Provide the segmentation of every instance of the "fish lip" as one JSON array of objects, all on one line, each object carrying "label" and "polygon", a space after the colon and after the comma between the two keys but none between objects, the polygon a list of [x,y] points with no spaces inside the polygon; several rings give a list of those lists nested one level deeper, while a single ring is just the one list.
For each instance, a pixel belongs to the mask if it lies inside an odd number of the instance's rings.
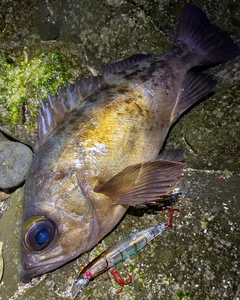
[{"label": "fish lip", "polygon": [[33,277],[37,276],[37,273],[35,276],[34,272],[35,273],[34,267],[34,270],[33,268],[29,274],[29,269],[22,269],[20,273],[20,281],[26,283],[30,282],[31,281]]},{"label": "fish lip", "polygon": [[41,265],[27,266],[22,267],[20,274],[20,281],[25,283],[30,282],[33,278],[44,274],[48,272],[52,271],[63,265],[65,261],[60,259],[54,263],[51,263],[49,266],[49,261],[48,261],[44,264]]},{"label": "fish lip", "polygon": [[30,255],[31,254],[27,253],[26,252],[22,247],[23,254],[25,255],[21,256],[25,258],[26,259],[22,259],[22,268],[20,274],[20,280],[23,282],[27,282],[31,281],[32,278],[39,276],[56,269],[62,265],[67,262],[67,261],[64,256],[65,255],[59,255],[57,258],[55,257],[45,260],[46,261],[36,260],[34,256],[29,259],[28,255]]},{"label": "fish lip", "polygon": [[34,267],[30,269],[23,269],[23,267],[20,273],[20,281],[26,283],[30,282],[33,278],[41,275],[45,273],[45,269],[44,267],[39,269],[39,266],[35,266],[37,267]]}]

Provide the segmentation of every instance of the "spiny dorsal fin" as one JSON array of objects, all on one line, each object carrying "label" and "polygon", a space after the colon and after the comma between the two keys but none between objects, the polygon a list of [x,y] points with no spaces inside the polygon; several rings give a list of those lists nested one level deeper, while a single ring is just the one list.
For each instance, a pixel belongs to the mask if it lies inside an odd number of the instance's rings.
[{"label": "spiny dorsal fin", "polygon": [[121,61],[116,62],[111,64],[106,63],[101,65],[101,72],[103,75],[105,79],[111,77],[111,75],[114,75],[124,70],[131,68],[141,62],[148,60],[148,59],[153,56],[149,54],[135,54],[137,55],[133,55],[128,58]]},{"label": "spiny dorsal fin", "polygon": [[47,138],[57,126],[61,124],[64,118],[77,106],[84,101],[88,97],[97,90],[101,88],[103,84],[120,71],[128,69],[136,65],[141,62],[145,61],[151,57],[151,55],[142,54],[138,54],[130,57],[124,60],[111,64],[105,64],[101,66],[101,70],[102,76],[101,75],[75,81],[75,84],[67,84],[66,88],[59,88],[57,95],[49,95],[47,101],[42,101],[42,106],[40,109],[38,121],[38,136],[34,147],[35,151],[42,145]]},{"label": "spiny dorsal fin", "polygon": [[178,97],[175,108],[172,113],[172,115],[171,120],[172,124],[179,118],[181,114],[191,107],[192,105],[196,104],[199,100],[205,96],[214,88],[217,83],[217,81],[213,79],[214,78],[210,75],[189,71],[186,76],[184,80],[183,84],[180,90],[179,91]]},{"label": "spiny dorsal fin", "polygon": [[175,188],[180,179],[179,178],[184,168],[185,164],[180,162],[175,162],[159,160],[133,165],[126,168],[116,175],[106,183],[99,187],[95,188],[94,192],[102,193],[108,196],[112,200],[113,204],[122,205],[131,205],[133,206],[151,201],[155,201],[159,197],[167,194]]},{"label": "spiny dorsal fin", "polygon": [[68,83],[66,88],[59,88],[56,95],[49,95],[47,101],[42,101],[42,107],[40,108],[38,120],[38,134],[34,148],[35,152],[41,144],[42,145],[47,138],[57,126],[61,124],[64,118],[77,106],[81,103],[88,97],[97,90],[101,88],[105,81],[102,76],[94,76],[86,79],[78,80],[73,84]]}]

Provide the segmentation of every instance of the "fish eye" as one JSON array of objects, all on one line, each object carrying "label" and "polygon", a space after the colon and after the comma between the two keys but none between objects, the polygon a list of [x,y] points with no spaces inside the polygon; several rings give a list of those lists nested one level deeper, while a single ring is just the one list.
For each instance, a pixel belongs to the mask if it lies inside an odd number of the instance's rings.
[{"label": "fish eye", "polygon": [[46,243],[49,239],[51,234],[49,229],[47,228],[43,228],[41,229],[36,233],[35,237],[35,241],[38,245],[42,245]]},{"label": "fish eye", "polygon": [[29,251],[39,251],[45,249],[53,240],[56,235],[56,227],[54,223],[49,219],[45,217],[41,216],[33,216],[28,219],[27,219],[23,225],[22,230],[22,240],[25,248]]}]

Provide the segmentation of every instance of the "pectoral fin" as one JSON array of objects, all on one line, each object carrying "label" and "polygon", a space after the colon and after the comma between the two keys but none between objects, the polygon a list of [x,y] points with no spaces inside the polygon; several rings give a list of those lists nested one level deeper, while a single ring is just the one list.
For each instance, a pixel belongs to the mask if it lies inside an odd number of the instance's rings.
[{"label": "pectoral fin", "polygon": [[125,204],[135,206],[135,205],[155,200],[159,197],[167,194],[175,188],[180,179],[181,174],[185,165],[184,163],[159,160],[145,163],[141,163],[127,167],[102,186],[95,188],[95,192],[102,193],[111,198],[114,204],[124,205]]}]

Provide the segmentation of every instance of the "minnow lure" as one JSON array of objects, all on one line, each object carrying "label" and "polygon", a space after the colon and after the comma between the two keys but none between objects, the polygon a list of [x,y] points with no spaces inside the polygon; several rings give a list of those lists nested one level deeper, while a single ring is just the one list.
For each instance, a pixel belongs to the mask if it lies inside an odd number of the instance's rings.
[{"label": "minnow lure", "polygon": [[154,238],[164,232],[168,226],[164,222],[131,235],[124,239],[116,243],[112,246],[103,252],[97,257],[92,261],[82,270],[77,279],[74,283],[72,289],[72,297],[75,298],[80,291],[88,285],[91,280],[98,276],[106,271],[129,257],[137,252],[141,249]]},{"label": "minnow lure", "polygon": [[103,252],[86,266],[80,273],[78,277],[75,281],[72,288],[72,299],[74,299],[80,291],[88,285],[90,281],[101,274],[110,269],[111,273],[119,284],[121,288],[117,293],[118,294],[122,291],[122,286],[131,283],[132,279],[131,275],[129,275],[129,281],[124,281],[118,273],[114,267],[116,265],[134,254],[140,250],[155,237],[163,233],[166,229],[168,227],[172,226],[172,222],[173,216],[174,211],[178,211],[181,218],[181,212],[177,209],[172,207],[170,208],[166,208],[163,210],[168,209],[170,210],[170,218],[168,223],[162,223],[143,230],[134,234],[133,234],[118,242]]}]

